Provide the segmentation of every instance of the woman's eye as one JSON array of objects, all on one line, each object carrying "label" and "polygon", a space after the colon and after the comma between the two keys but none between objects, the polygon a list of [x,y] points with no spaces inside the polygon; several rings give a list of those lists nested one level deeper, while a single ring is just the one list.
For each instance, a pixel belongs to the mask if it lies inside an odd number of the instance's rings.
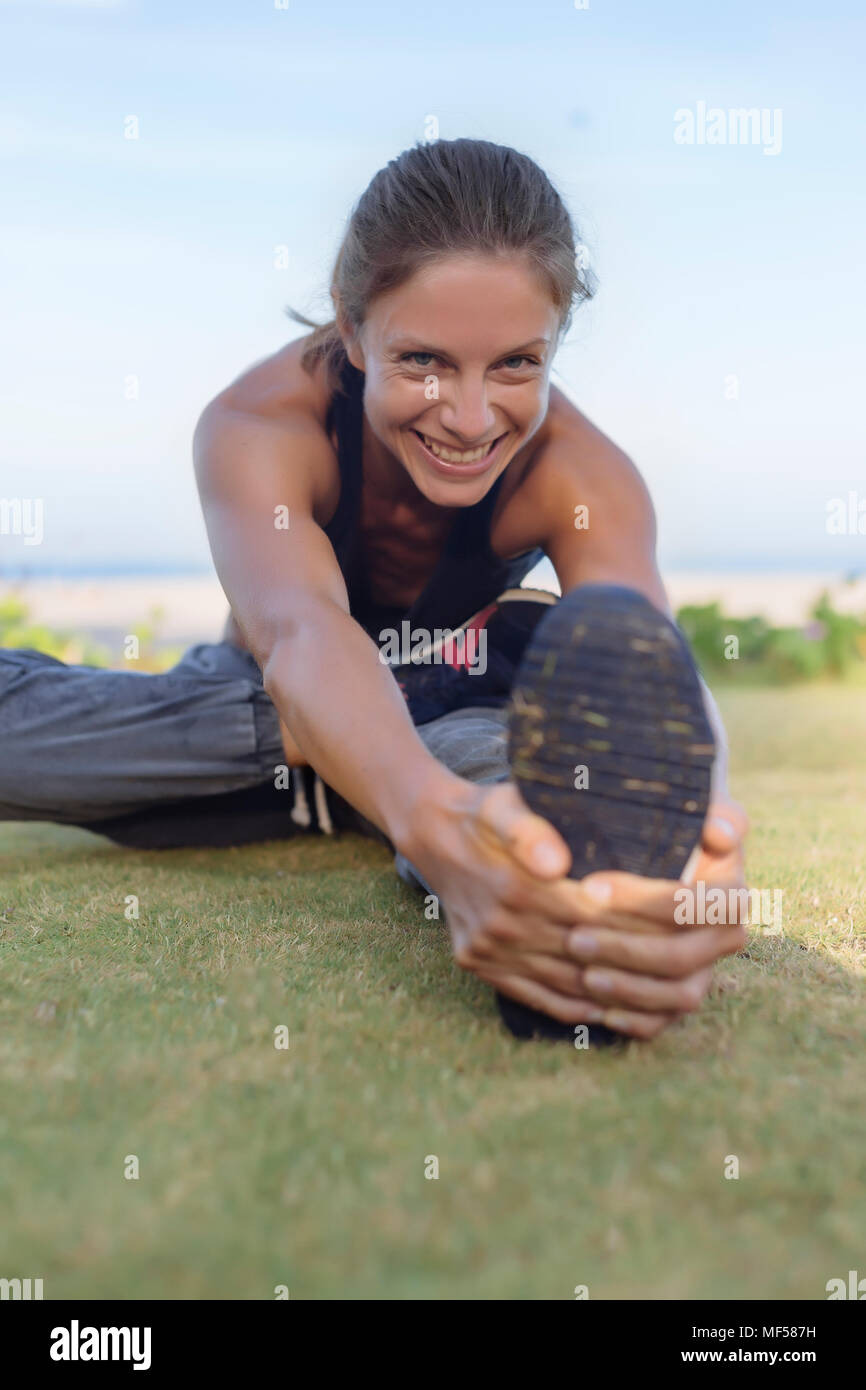
[{"label": "woman's eye", "polygon": [[[427,369],[436,359],[435,354],[430,352],[417,351],[402,354],[401,360],[421,369]],[[500,365],[511,370],[518,370],[525,364],[538,365],[537,359],[525,354],[516,354],[501,360]]]}]

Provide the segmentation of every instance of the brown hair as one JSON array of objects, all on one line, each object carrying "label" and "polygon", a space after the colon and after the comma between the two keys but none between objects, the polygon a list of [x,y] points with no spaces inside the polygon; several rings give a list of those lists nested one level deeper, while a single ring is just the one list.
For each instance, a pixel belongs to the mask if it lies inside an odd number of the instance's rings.
[{"label": "brown hair", "polygon": [[[352,211],[331,277],[330,296],[354,329],[360,328],[371,303],[380,294],[399,286],[424,265],[448,253],[516,251],[526,255],[546,280],[560,315],[560,332],[567,330],[575,305],[592,296],[594,288],[590,275],[576,264],[575,228],[561,197],[540,167],[529,157],[509,147],[482,140],[463,138],[420,143],[400,154],[375,175]],[[314,329],[301,360],[308,372],[324,360],[330,389],[337,389],[345,352],[335,319],[319,327],[292,309],[286,310],[293,319]]]}]

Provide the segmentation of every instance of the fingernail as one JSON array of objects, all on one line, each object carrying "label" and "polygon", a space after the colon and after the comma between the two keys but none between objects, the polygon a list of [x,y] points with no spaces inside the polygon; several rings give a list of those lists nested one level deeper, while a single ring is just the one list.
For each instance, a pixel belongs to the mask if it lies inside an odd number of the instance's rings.
[{"label": "fingernail", "polygon": [[737,839],[737,833],[732,823],[725,818],[716,816],[712,818],[711,824],[715,828],[733,839]]},{"label": "fingernail", "polygon": [[612,981],[609,975],[602,971],[597,971],[591,968],[584,976],[584,987],[593,993],[600,994],[608,994],[612,988]]},{"label": "fingernail", "polygon": [[591,879],[585,883],[584,890],[592,899],[601,904],[608,903],[612,895],[612,884],[608,881]]},{"label": "fingernail", "polygon": [[532,854],[532,860],[535,867],[542,871],[553,871],[561,869],[561,855],[554,846],[541,841],[534,848]]},{"label": "fingernail", "polygon": [[614,1031],[626,1033],[628,1029],[629,1023],[625,1015],[615,1010],[609,1010],[604,1013],[603,1017],[604,1025]]},{"label": "fingernail", "polygon": [[585,1003],[582,1010],[584,1016],[582,1021],[590,1023],[595,1022],[602,1022],[604,1015],[604,1009],[591,1004]]},{"label": "fingernail", "polygon": [[569,951],[572,956],[581,961],[588,961],[593,959],[597,953],[599,944],[597,938],[592,932],[586,931],[572,932],[569,943]]}]

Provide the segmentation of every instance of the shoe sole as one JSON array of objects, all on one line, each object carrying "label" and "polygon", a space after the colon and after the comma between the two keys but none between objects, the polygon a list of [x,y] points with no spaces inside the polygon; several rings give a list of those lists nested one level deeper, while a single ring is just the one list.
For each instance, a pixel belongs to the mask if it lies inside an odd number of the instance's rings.
[{"label": "shoe sole", "polygon": [[[598,870],[613,869],[660,879],[679,879],[699,841],[709,801],[715,745],[696,668],[682,632],[640,594],[618,586],[586,585],[570,592],[539,622],[518,669],[509,711],[509,757],[515,783],[530,808],[554,825],[569,847],[573,860],[569,876],[577,880]],[[521,1037],[541,1036],[574,1040],[575,1028],[497,993],[501,1016],[512,1033]],[[623,1042],[623,1037],[600,1025],[589,1026],[589,1042]]]}]

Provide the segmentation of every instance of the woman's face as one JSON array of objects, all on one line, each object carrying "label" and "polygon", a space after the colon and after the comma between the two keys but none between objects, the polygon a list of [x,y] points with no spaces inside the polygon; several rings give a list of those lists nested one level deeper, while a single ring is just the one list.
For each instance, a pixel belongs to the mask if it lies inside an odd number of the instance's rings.
[{"label": "woman's face", "polygon": [[370,428],[385,450],[383,458],[397,460],[426,498],[441,506],[468,506],[479,500],[544,420],[547,411],[550,369],[558,340],[559,314],[540,278],[519,255],[453,255],[436,260],[398,288],[379,296],[371,306],[359,334],[345,341],[351,362],[366,373],[365,409]]}]

